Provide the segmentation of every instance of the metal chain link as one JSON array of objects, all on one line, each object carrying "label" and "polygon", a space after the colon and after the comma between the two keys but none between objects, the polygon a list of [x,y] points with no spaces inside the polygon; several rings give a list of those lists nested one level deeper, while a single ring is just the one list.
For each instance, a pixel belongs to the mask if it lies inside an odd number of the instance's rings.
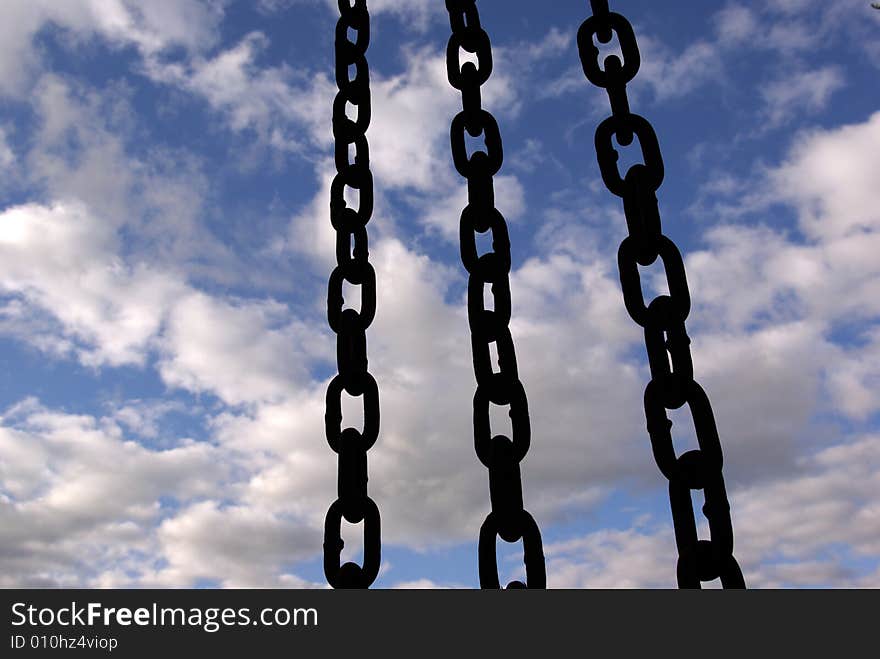
[{"label": "metal chain link", "polygon": [[[490,38],[481,26],[475,0],[445,0],[452,32],[447,49],[447,71],[450,84],[461,92],[463,109],[451,122],[451,144],[454,166],[468,182],[468,204],[462,212],[460,226],[461,259],[469,274],[468,293],[468,312],[477,389],[474,398],[474,435],[476,452],[481,462],[488,468],[491,511],[481,528],[478,549],[481,588],[500,588],[496,552],[496,539],[500,536],[506,543],[523,540],[526,582],[512,581],[507,588],[546,588],[546,577],[541,535],[534,518],[524,509],[520,465],[530,446],[530,425],[526,392],[518,376],[516,356],[509,324],[511,317],[511,298],[509,276],[511,265],[510,240],[505,219],[495,207],[493,177],[501,168],[503,157],[502,141],[497,121],[481,104],[481,87],[490,77],[493,65]],[[512,424],[512,438],[492,435],[489,417],[490,403],[509,407]],[[475,233],[491,231],[494,251],[478,255]],[[468,156],[465,132],[475,138],[483,135],[486,148]],[[493,309],[484,307],[484,288],[490,284],[494,300]],[[499,371],[494,373],[490,345],[496,343]],[[477,62],[460,63],[461,50],[476,55]]]},{"label": "metal chain link", "polygon": [[[623,199],[629,236],[620,244],[618,263],[625,304],[630,317],[643,328],[652,379],[643,396],[647,426],[656,463],[668,481],[675,536],[679,555],[677,573],[679,588],[700,588],[702,582],[720,578],[724,588],[745,588],[744,578],[733,553],[733,531],[722,472],[722,451],[709,398],[694,379],[689,338],[684,324],[690,310],[690,298],[682,256],[674,243],[663,235],[656,193],[664,178],[663,161],[656,133],[647,120],[630,112],[626,86],[637,74],[641,58],[633,28],[626,18],[609,10],[608,0],[591,0],[593,14],[581,25],[577,38],[579,53],[585,75],[592,84],[607,90],[613,115],[597,126],[595,142],[601,175],[609,191]],[[688,405],[694,422],[699,448],[676,457],[667,411]],[[649,266],[659,258],[663,262],[670,293],[645,304],[638,266]],[[618,167],[618,154],[612,142],[614,136],[623,147],[638,139],[644,162],[631,167],[622,179]],[[704,490],[705,505],[702,510],[709,523],[710,540],[698,540],[691,490]],[[614,54],[606,57],[603,70],[594,37],[601,43],[609,43],[616,32],[624,61]]]},{"label": "metal chain link", "polygon": [[[328,323],[337,336],[338,374],[328,386],[325,418],[326,436],[331,449],[338,454],[338,497],[327,512],[324,535],[324,571],[329,584],[335,588],[368,588],[377,576],[381,561],[380,518],[377,506],[367,493],[367,451],[377,442],[379,431],[379,400],[377,383],[368,370],[366,331],[374,319],[376,308],[376,274],[369,261],[367,226],[373,211],[373,181],[369,166],[369,147],[366,135],[370,122],[369,69],[366,56],[370,38],[370,19],[365,0],[338,0],[340,16],[335,33],[336,80],[339,91],[333,104],[333,128],[337,174],[331,185],[330,217],[336,236],[337,265],[330,276],[328,295]],[[364,523],[364,566],[349,562],[340,566],[344,543],[341,537],[342,518],[352,524]],[[342,429],[342,392],[363,400],[364,426],[362,432],[352,428]],[[346,282],[361,289],[361,310],[344,309],[343,286]],[[358,208],[349,207],[344,196],[346,189],[357,190]],[[357,110],[356,118],[349,118],[346,112],[348,104]],[[348,40],[349,29],[355,33],[355,41]],[[355,75],[351,80],[349,70],[353,67]],[[349,157],[354,146],[353,163]]]}]

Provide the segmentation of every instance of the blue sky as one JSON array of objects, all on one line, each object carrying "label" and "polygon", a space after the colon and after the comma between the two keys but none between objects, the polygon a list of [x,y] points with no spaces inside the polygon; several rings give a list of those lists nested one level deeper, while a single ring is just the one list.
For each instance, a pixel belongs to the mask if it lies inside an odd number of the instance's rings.
[{"label": "blue sky", "polygon": [[[7,0],[0,35],[0,580],[4,586],[324,586],[320,557],[324,514],[335,496],[336,460],[323,434],[324,391],[335,368],[335,345],[325,317],[326,282],[334,260],[329,213],[335,3],[331,0]],[[684,253],[693,302],[689,324],[697,379],[712,399],[722,440],[738,558],[751,587],[880,586],[880,329],[880,185],[880,110],[876,86],[880,56],[880,13],[861,0],[665,3],[620,0],[611,6],[631,19],[641,46],[643,68],[629,88],[632,108],[656,126],[667,169],[659,196],[664,229]],[[602,186],[593,145],[594,128],[609,113],[607,97],[583,77],[573,39],[590,3],[483,2],[479,6],[497,64],[483,101],[500,121],[506,160],[495,185],[513,239],[513,334],[532,417],[532,448],[522,467],[526,505],[542,526],[550,587],[674,587],[675,553],[665,481],[652,461],[641,402],[648,371],[640,332],[625,313],[616,270],[616,248],[627,231],[620,202]],[[373,121],[368,134],[377,196],[370,255],[378,273],[379,309],[369,333],[370,368],[381,385],[382,433],[370,456],[370,491],[383,515],[383,564],[377,587],[477,586],[476,536],[489,507],[486,472],[474,454],[470,425],[473,378],[457,232],[466,189],[452,166],[447,131],[461,100],[446,80],[444,54],[449,27],[443,3],[426,0],[371,1]],[[502,578],[520,575],[519,547],[499,547]],[[688,417],[674,412],[679,453],[696,444]],[[359,528],[345,528],[348,550],[357,556]],[[645,286],[663,288],[653,269]]]}]

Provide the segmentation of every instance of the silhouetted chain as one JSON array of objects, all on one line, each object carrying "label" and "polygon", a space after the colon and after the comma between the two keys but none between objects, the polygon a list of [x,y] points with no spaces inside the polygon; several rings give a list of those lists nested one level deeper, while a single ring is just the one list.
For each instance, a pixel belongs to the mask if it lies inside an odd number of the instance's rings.
[{"label": "silhouetted chain", "polygon": [[[367,451],[377,442],[379,431],[379,403],[377,382],[368,371],[366,331],[374,319],[376,308],[376,274],[369,261],[367,226],[373,211],[373,180],[369,165],[369,148],[366,134],[370,121],[369,70],[366,55],[370,38],[370,19],[365,0],[339,0],[340,17],[335,34],[336,79],[339,90],[333,105],[333,128],[337,174],[332,183],[330,209],[332,227],[336,230],[336,267],[330,276],[328,298],[328,323],[337,336],[338,374],[328,386],[325,419],[327,442],[338,455],[338,498],[330,507],[326,517],[324,539],[324,568],[327,581],[335,588],[368,588],[376,578],[380,565],[380,516],[377,506],[367,493]],[[351,524],[364,523],[364,554],[363,567],[351,562],[340,565],[343,546],[340,527],[343,516]],[[362,432],[350,427],[342,430],[341,397],[343,392],[363,400],[364,426]],[[343,282],[361,288],[361,309],[344,309]],[[357,190],[358,208],[349,207],[345,198],[346,189]],[[355,119],[347,117],[347,104],[356,109]],[[354,43],[347,38],[350,29],[356,35]],[[353,80],[348,71],[353,67]]]},{"label": "silhouetted chain", "polygon": [[[514,581],[507,588],[546,588],[545,566],[540,531],[533,517],[524,509],[520,465],[530,446],[530,425],[526,393],[518,376],[516,356],[509,326],[511,315],[511,298],[509,276],[511,265],[510,241],[505,219],[495,207],[493,178],[502,165],[503,153],[499,127],[494,117],[481,107],[481,86],[491,77],[492,55],[489,35],[482,29],[475,0],[446,0],[452,31],[447,50],[447,70],[450,84],[462,94],[463,110],[451,122],[451,146],[455,167],[468,183],[468,204],[462,212],[460,226],[461,259],[469,274],[468,293],[468,312],[477,387],[474,399],[474,435],[476,452],[481,462],[488,468],[491,511],[481,528],[479,540],[479,571],[481,588],[500,588],[496,552],[497,536],[508,542],[523,540],[526,582]],[[490,403],[510,407],[513,437],[492,436],[489,417]],[[493,251],[479,256],[475,234],[492,231]],[[465,131],[473,137],[484,136],[485,149],[468,156]],[[484,287],[490,283],[494,300],[493,309],[486,309],[484,302]],[[499,371],[494,373],[490,346],[494,343],[497,349]],[[475,55],[477,62],[460,63],[461,50]]]},{"label": "silhouetted chain", "polygon": [[[656,463],[669,482],[670,502],[679,557],[677,571],[679,588],[700,588],[701,582],[720,578],[724,588],[745,588],[744,578],[733,553],[733,531],[722,472],[722,451],[710,402],[700,385],[694,381],[689,338],[684,324],[690,310],[690,298],[682,257],[676,245],[662,233],[656,193],[664,178],[664,166],[656,134],[647,120],[630,112],[626,86],[640,70],[640,55],[632,26],[622,15],[609,11],[608,0],[591,0],[593,15],[580,26],[577,42],[584,73],[591,83],[607,90],[613,115],[597,127],[595,142],[602,179],[610,191],[623,199],[629,235],[622,243],[617,255],[626,311],[643,328],[652,379],[645,392],[644,403],[648,430]],[[676,409],[688,404],[694,422],[699,448],[676,457],[667,410]],[[664,266],[670,294],[661,295],[646,305],[641,287],[639,265],[650,266],[659,256]],[[616,137],[621,145],[628,146],[638,137],[645,163],[633,165],[621,179],[612,138]],[[711,540],[698,540],[691,490],[704,490],[703,512],[709,523]],[[594,35],[600,43],[609,43],[616,32],[624,62],[616,55],[607,56],[602,70]]]}]

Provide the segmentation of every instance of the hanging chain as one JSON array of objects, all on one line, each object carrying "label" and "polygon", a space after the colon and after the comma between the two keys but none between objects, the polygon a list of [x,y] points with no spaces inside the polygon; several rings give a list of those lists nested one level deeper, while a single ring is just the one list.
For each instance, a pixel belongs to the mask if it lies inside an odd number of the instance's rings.
[{"label": "hanging chain", "polygon": [[[679,555],[677,573],[679,588],[699,588],[702,582],[720,578],[724,588],[745,588],[744,578],[733,553],[733,530],[722,472],[722,452],[713,412],[707,395],[693,377],[693,365],[685,322],[690,310],[690,297],[682,257],[676,245],[662,233],[656,193],[664,178],[664,166],[656,133],[647,120],[630,112],[626,86],[640,70],[640,56],[633,28],[624,16],[609,11],[608,0],[591,0],[593,15],[582,24],[577,37],[579,53],[585,75],[591,83],[607,90],[613,115],[598,125],[595,141],[601,175],[609,191],[622,198],[629,234],[619,247],[618,262],[626,310],[635,322],[643,328],[652,379],[643,396],[647,426],[656,463],[668,481],[675,536]],[[676,456],[671,433],[672,425],[665,410],[679,409],[687,403],[693,418],[699,449]],[[638,267],[651,265],[659,257],[663,263],[670,293],[645,304]],[[629,146],[637,137],[645,163],[633,165],[621,179],[612,138],[616,137],[620,145]],[[698,540],[691,490],[704,490],[703,513],[708,521],[711,540]],[[602,70],[594,36],[602,43],[609,43],[616,32],[623,57],[607,56]]]},{"label": "hanging chain", "polygon": [[[452,31],[447,50],[447,71],[450,84],[462,94],[463,110],[451,122],[451,144],[454,166],[468,182],[468,204],[462,212],[460,224],[461,259],[468,273],[468,314],[477,387],[474,399],[474,435],[476,452],[482,464],[488,468],[491,511],[480,530],[478,554],[481,588],[500,588],[496,552],[496,537],[512,543],[523,539],[526,582],[512,581],[507,588],[546,588],[546,575],[540,531],[533,517],[524,509],[520,465],[530,446],[530,424],[525,390],[518,376],[516,356],[509,324],[511,317],[511,297],[509,277],[511,266],[510,240],[505,219],[495,207],[493,178],[502,165],[503,153],[499,127],[493,116],[481,107],[481,86],[491,77],[492,55],[489,35],[482,29],[475,0],[446,0]],[[490,403],[510,407],[512,438],[492,436],[489,417]],[[493,251],[483,255],[478,254],[475,232],[492,231]],[[473,137],[484,136],[485,149],[468,156],[465,131]],[[483,289],[490,284],[494,302],[492,309],[486,309]],[[475,54],[477,61],[460,64],[460,50]],[[491,346],[494,342],[497,348],[499,372],[493,372]]]},{"label": "hanging chain", "polygon": [[[376,308],[376,274],[369,261],[367,226],[373,211],[373,185],[366,134],[370,121],[369,70],[366,55],[370,38],[370,19],[365,0],[338,0],[340,15],[335,35],[336,79],[339,90],[333,105],[333,128],[337,174],[331,185],[330,220],[336,232],[336,267],[330,276],[328,298],[328,323],[337,336],[338,374],[328,386],[325,419],[327,440],[332,450],[338,454],[338,498],[330,507],[326,517],[324,539],[324,568],[327,581],[335,588],[368,588],[376,578],[380,565],[380,516],[377,506],[367,493],[367,451],[377,442],[379,431],[379,403],[377,382],[368,371],[366,331],[374,319]],[[342,549],[341,524],[343,516],[350,524],[364,523],[364,566],[349,562],[340,566]],[[362,431],[351,428],[342,429],[342,392],[363,400],[364,427]],[[361,288],[361,309],[344,309],[343,282]],[[348,206],[344,196],[347,188],[358,191],[358,209]],[[356,119],[349,118],[346,113],[347,103],[357,108]],[[349,29],[357,33],[354,43],[347,38]],[[355,77],[350,79],[349,68],[354,67]],[[354,146],[353,163],[348,154]]]}]

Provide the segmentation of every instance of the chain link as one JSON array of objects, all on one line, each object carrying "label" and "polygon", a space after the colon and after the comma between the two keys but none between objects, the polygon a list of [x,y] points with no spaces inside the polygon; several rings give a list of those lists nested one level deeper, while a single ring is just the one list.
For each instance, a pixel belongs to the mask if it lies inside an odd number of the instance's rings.
[{"label": "chain link", "polygon": [[[373,181],[369,166],[369,146],[366,136],[371,114],[368,64],[366,56],[370,38],[370,19],[365,0],[339,0],[340,17],[335,32],[336,80],[339,91],[333,103],[334,154],[337,174],[331,184],[330,220],[337,234],[336,245],[337,265],[330,277],[328,289],[328,324],[337,337],[337,374],[327,389],[325,421],[327,442],[338,455],[338,496],[326,515],[324,538],[324,568],[327,581],[335,588],[369,588],[378,574],[381,558],[380,517],[378,508],[367,492],[367,452],[377,441],[379,433],[379,398],[377,382],[368,371],[366,331],[372,323],[376,310],[376,274],[369,262],[367,226],[373,211]],[[351,524],[364,523],[364,558],[362,566],[349,562],[341,565],[342,540],[341,525],[343,518]],[[342,428],[342,392],[363,400],[364,429]],[[345,282],[361,289],[361,310],[344,309],[343,287]],[[344,197],[347,187],[358,191],[358,209],[349,207]],[[346,115],[349,104],[357,110],[356,119]],[[355,33],[355,42],[348,39],[349,30]],[[350,80],[349,67],[354,67],[355,77]],[[352,145],[355,159],[349,160]]]},{"label": "chain link", "polygon": [[[702,582],[720,578],[724,588],[745,588],[744,578],[733,553],[733,530],[722,472],[723,456],[713,413],[708,397],[694,378],[689,339],[684,324],[690,310],[690,298],[682,256],[674,243],[662,233],[656,194],[665,174],[657,136],[649,121],[630,112],[626,86],[637,74],[641,60],[633,28],[626,18],[609,10],[608,0],[590,0],[593,13],[579,28],[577,39],[582,67],[589,82],[607,91],[613,115],[599,125],[594,139],[602,178],[609,191],[623,199],[629,235],[619,247],[618,262],[626,311],[643,328],[652,378],[645,391],[644,402],[647,425],[655,461],[669,483],[669,493],[678,555],[677,575],[679,588],[700,588]],[[687,403],[695,426],[699,448],[676,457],[667,410],[682,408]],[[637,267],[650,265],[658,259],[662,260],[670,294],[660,296],[646,305]],[[620,173],[613,138],[626,147],[638,138],[644,163],[632,166],[623,178]],[[698,540],[691,491],[704,490],[703,513],[709,523],[710,540]],[[624,61],[614,54],[605,58],[603,69],[599,61],[600,51],[593,40],[608,44],[616,33]]]},{"label": "chain link", "polygon": [[[526,582],[512,581],[507,588],[546,588],[546,577],[541,535],[534,518],[524,509],[520,465],[529,448],[531,435],[526,392],[519,378],[514,345],[509,326],[511,315],[510,271],[511,267],[510,239],[505,218],[495,207],[493,177],[500,169],[503,159],[502,139],[496,119],[481,106],[481,87],[490,77],[493,65],[490,38],[481,25],[475,0],[445,0],[452,32],[447,47],[447,69],[450,85],[461,92],[463,109],[453,120],[451,126],[451,149],[455,168],[468,182],[468,204],[462,212],[460,226],[461,260],[469,274],[468,293],[468,312],[477,389],[474,398],[474,430],[475,450],[482,464],[488,468],[491,510],[480,531],[478,553],[481,588],[500,588],[496,552],[497,537],[507,542],[523,541]],[[489,410],[492,403],[510,408],[512,438],[492,435]],[[475,234],[491,231],[494,251],[479,256]],[[483,136],[485,148],[468,155],[466,132],[473,138]],[[484,288],[490,286],[494,301],[492,310],[485,307]],[[477,62],[460,63],[461,50],[475,55]],[[494,371],[491,356],[492,343],[497,347],[499,371]]]}]

